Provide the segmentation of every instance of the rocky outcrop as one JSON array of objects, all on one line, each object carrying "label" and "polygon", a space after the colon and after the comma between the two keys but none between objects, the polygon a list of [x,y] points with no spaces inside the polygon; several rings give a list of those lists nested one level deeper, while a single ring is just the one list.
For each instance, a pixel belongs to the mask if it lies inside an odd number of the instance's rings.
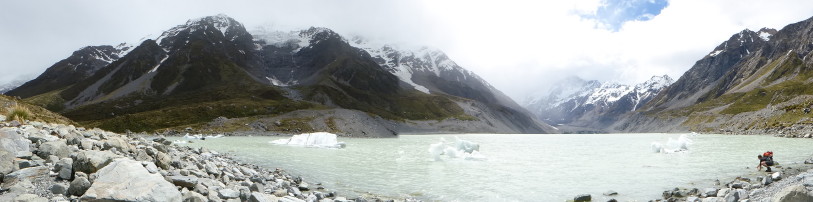
[{"label": "rocky outcrop", "polygon": [[173,184],[167,181],[159,174],[152,174],[147,171],[141,163],[133,160],[121,158],[114,161],[96,172],[98,176],[91,186],[80,199],[86,201],[181,201],[181,193],[177,190]]}]

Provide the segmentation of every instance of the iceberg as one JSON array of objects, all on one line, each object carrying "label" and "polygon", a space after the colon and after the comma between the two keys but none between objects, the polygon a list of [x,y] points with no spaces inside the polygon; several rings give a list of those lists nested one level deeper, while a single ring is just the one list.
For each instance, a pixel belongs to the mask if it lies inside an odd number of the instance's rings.
[{"label": "iceberg", "polygon": [[442,137],[438,143],[430,144],[429,149],[430,156],[432,156],[435,161],[441,161],[441,155],[449,156],[447,157],[452,158],[460,158],[466,160],[473,160],[480,161],[488,159],[479,152],[479,144],[469,141],[460,139],[459,137],[455,137],[456,140],[451,145],[447,144],[446,140]]},{"label": "iceberg", "polygon": [[652,142],[651,145],[653,152],[658,153],[670,153],[685,152],[689,150],[689,146],[694,142],[688,138],[686,134],[682,134],[676,139],[669,138],[665,145],[658,142]]},{"label": "iceberg", "polygon": [[345,142],[337,142],[337,135],[335,134],[324,132],[318,132],[314,133],[307,133],[293,136],[289,138],[270,141],[270,143],[280,145],[302,146],[306,147],[327,148],[345,148]]}]

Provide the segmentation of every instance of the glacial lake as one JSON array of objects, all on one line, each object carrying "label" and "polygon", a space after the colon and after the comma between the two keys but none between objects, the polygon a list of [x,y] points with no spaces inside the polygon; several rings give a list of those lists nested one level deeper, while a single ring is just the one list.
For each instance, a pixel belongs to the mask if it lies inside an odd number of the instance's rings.
[{"label": "glacial lake", "polygon": [[[390,197],[411,197],[431,201],[566,201],[580,194],[591,194],[594,201],[605,201],[612,198],[622,201],[644,201],[660,198],[662,191],[673,188],[701,188],[713,187],[714,180],[718,179],[724,183],[744,174],[756,173],[757,155],[769,150],[775,151],[775,160],[784,166],[795,166],[813,155],[813,140],[780,138],[764,136],[663,134],[457,134],[453,135],[402,135],[398,138],[376,139],[338,138],[347,145],[344,149],[309,148],[270,144],[270,141],[285,138],[277,136],[249,137],[227,137],[184,144],[191,147],[204,147],[222,153],[233,153],[238,160],[271,168],[282,168],[292,174],[301,176],[314,187],[316,183],[347,196],[359,196],[367,192]],[[480,144],[480,152],[486,160],[468,160],[443,156],[437,162],[430,154],[429,147],[443,139],[452,143],[456,137]],[[652,142],[667,144],[668,139],[676,139],[684,135],[693,141],[687,152],[657,153],[652,150]],[[619,194],[610,198],[601,194],[610,190]]]}]

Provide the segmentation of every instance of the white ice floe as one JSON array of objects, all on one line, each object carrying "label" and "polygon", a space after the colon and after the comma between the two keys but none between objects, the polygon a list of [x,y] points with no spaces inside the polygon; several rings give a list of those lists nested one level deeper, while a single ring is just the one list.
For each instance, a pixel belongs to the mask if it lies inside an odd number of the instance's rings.
[{"label": "white ice floe", "polygon": [[212,135],[204,136],[200,134],[197,134],[191,135],[188,133],[184,135],[184,139],[191,140],[199,140],[214,139],[224,137],[224,135],[220,134],[216,135]]},{"label": "white ice floe", "polygon": [[689,146],[694,142],[688,138],[686,134],[682,134],[679,138],[675,139],[669,138],[665,145],[658,142],[652,142],[651,145],[653,152],[658,153],[669,153],[684,152],[689,151]]},{"label": "white ice floe", "polygon": [[459,158],[467,160],[486,160],[487,158],[479,152],[479,144],[465,140],[460,139],[459,137],[455,137],[456,140],[452,144],[447,144],[446,140],[442,137],[439,142],[434,144],[430,144],[429,148],[429,152],[435,161],[441,161],[441,155],[449,156],[447,157],[452,158]]},{"label": "white ice floe", "polygon": [[324,132],[317,132],[315,133],[308,133],[297,135],[295,135],[290,138],[276,140],[269,142],[273,144],[283,145],[302,146],[306,147],[327,148],[343,148],[346,146],[344,142],[337,142],[337,135],[335,134]]}]

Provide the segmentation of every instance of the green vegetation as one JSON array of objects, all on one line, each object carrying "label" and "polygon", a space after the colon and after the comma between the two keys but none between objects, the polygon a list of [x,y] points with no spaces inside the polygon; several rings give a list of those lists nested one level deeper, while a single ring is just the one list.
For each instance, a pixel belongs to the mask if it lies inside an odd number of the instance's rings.
[{"label": "green vegetation", "polygon": [[21,105],[17,104],[15,104],[7,110],[8,112],[7,116],[9,120],[15,120],[21,123],[23,123],[30,118],[31,114],[31,111],[27,108]]},{"label": "green vegetation", "polygon": [[37,121],[50,123],[71,124],[77,124],[71,120],[60,115],[38,106],[27,103],[25,101],[16,99],[10,96],[0,95],[0,113],[7,115],[7,119],[11,120],[15,117],[19,117],[26,120],[33,121]]},{"label": "green vegetation", "polygon": [[307,89],[305,95],[319,102],[325,103],[329,101],[322,97],[329,97],[331,102],[342,107],[350,109],[354,109],[366,112],[392,120],[441,120],[454,117],[469,120],[465,115],[464,111],[453,101],[448,97],[441,95],[433,95],[410,91],[396,94],[383,94],[360,90],[346,86],[341,86],[341,90],[336,88],[323,85],[320,85]]}]

